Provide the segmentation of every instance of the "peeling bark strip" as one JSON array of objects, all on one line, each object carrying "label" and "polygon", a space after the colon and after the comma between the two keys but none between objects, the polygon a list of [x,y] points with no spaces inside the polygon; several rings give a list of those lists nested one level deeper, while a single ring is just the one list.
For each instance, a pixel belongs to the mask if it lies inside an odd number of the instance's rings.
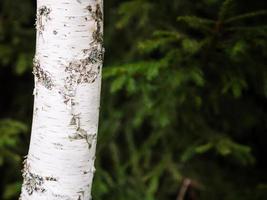
[{"label": "peeling bark strip", "polygon": [[104,55],[103,40],[103,0],[37,0],[37,13],[36,24],[37,34],[36,55],[34,59],[33,73],[35,77],[34,108],[30,147],[27,159],[24,164],[23,177],[23,182],[20,200],[91,200],[91,187],[95,169],[94,165],[95,157],[100,101],[101,74]]}]

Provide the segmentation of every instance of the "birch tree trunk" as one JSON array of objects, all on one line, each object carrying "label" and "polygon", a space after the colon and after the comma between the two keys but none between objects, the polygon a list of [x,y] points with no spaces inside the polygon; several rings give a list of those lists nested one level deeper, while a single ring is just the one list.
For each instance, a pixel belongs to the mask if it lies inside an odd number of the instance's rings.
[{"label": "birch tree trunk", "polygon": [[37,0],[37,13],[36,26],[37,30],[36,49],[33,72],[35,76],[34,103],[34,108],[31,139],[28,156],[24,162],[23,179],[24,178],[20,200],[89,200],[91,196],[91,190],[93,175],[95,170],[94,165],[99,111],[102,63],[103,57],[103,0]]}]

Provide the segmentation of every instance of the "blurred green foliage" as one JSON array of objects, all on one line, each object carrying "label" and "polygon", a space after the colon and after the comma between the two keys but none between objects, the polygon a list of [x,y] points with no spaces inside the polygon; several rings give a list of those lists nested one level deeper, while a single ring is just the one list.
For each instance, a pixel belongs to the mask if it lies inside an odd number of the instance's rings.
[{"label": "blurred green foliage", "polygon": [[[107,199],[112,200],[157,200],[176,199],[185,179],[190,179],[192,183],[186,193],[184,200],[267,200],[266,146],[267,116],[267,39],[267,6],[265,0],[203,0],[197,1],[179,0],[175,1],[157,0],[107,0],[105,4],[105,44],[106,50],[101,108],[100,128],[97,151],[96,172],[93,188],[93,196],[95,200]],[[0,167],[1,171],[0,188],[0,199],[9,200],[16,199],[19,193],[21,178],[20,172],[22,156],[26,155],[29,142],[32,105],[33,78],[31,74],[31,62],[34,52],[34,18],[35,8],[34,1],[2,0],[0,4],[0,88],[2,92],[0,100]]]}]

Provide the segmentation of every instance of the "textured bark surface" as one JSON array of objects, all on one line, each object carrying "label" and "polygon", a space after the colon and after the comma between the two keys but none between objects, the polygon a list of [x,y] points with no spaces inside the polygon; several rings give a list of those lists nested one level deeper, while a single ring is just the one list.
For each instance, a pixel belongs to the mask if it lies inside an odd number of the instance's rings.
[{"label": "textured bark surface", "polygon": [[103,0],[37,0],[37,14],[36,25],[37,31],[36,52],[33,71],[35,78],[33,124],[29,152],[24,162],[23,177],[24,178],[20,200],[89,200],[93,176],[95,170],[94,165],[97,134],[100,97],[101,73],[104,50],[102,46],[103,40]]}]

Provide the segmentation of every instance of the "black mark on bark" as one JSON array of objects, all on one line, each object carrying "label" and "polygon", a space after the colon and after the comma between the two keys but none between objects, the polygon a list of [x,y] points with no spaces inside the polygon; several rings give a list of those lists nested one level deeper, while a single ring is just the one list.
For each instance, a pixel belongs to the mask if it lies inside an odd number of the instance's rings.
[{"label": "black mark on bark", "polygon": [[84,193],[86,192],[82,191],[79,191],[78,193],[79,195],[77,200],[84,200]]},{"label": "black mark on bark", "polygon": [[72,200],[72,198],[71,197],[67,195],[57,194],[52,192],[52,196],[62,200]]},{"label": "black mark on bark", "polygon": [[75,134],[71,136],[69,136],[70,141],[75,140],[85,139],[85,140],[88,145],[88,147],[90,150],[93,144],[93,141],[95,141],[97,137],[97,134],[89,134],[86,130],[81,128],[80,125],[80,119],[79,115],[72,115],[72,119],[71,120],[70,125],[74,126],[76,130]]}]

